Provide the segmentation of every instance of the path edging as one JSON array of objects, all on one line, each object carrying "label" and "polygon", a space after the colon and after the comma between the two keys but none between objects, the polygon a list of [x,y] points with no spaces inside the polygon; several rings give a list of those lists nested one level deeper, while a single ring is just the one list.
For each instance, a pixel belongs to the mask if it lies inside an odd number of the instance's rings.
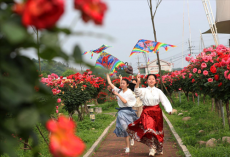
[{"label": "path edging", "polygon": [[189,151],[185,145],[183,145],[183,143],[180,137],[175,130],[173,126],[169,120],[162,111],[163,115],[163,116],[167,123],[171,131],[176,139],[177,142],[183,152],[184,152],[185,156],[186,157],[192,157]]},{"label": "path edging", "polygon": [[116,121],[116,118],[115,120],[111,122],[109,126],[105,129],[101,135],[95,142],[83,157],[90,157],[93,153],[97,147],[102,141],[103,139],[107,134],[110,129]]}]

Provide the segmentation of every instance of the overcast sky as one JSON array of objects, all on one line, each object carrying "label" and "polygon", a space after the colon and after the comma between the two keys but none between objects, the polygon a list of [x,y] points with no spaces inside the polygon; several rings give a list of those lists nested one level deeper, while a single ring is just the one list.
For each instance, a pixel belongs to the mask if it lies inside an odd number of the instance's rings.
[{"label": "overcast sky", "polygon": [[[73,0],[66,0],[66,11],[57,24],[61,27],[69,27],[71,23],[74,19],[78,19],[73,31],[101,33],[108,35],[114,38],[113,42],[105,38],[97,38],[93,36],[74,36],[67,38],[63,38],[62,47],[66,52],[70,54],[76,44],[80,45],[82,51],[88,51],[99,47],[103,44],[112,46],[112,48],[108,48],[106,51],[123,61],[131,63],[136,73],[137,63],[137,57],[139,56],[141,64],[145,64],[142,54],[130,56],[132,49],[139,39],[154,40],[152,25],[147,0],[104,0],[108,7],[108,10],[105,15],[104,24],[101,26],[96,26],[93,22],[85,23],[81,20],[79,12],[74,9]],[[174,68],[182,67],[182,61],[181,57],[182,53],[182,45],[185,54],[189,53],[188,46],[188,40],[190,36],[188,14],[188,5],[187,0],[163,0],[158,9],[155,19],[155,23],[157,35],[157,40],[164,43],[176,45],[176,48],[169,47],[169,51],[165,51],[163,47],[160,50],[160,59],[175,63],[174,64]],[[208,30],[209,26],[205,12],[201,0],[189,0],[189,8],[191,32],[192,46],[194,46],[192,52],[197,53],[199,52],[200,38],[200,31],[204,32]],[[214,42],[211,34],[203,35],[205,46],[209,46],[214,44]],[[219,34],[219,40],[221,44],[228,45],[228,41],[230,35],[224,34]],[[90,54],[88,54],[83,56],[84,60],[94,65],[98,56],[96,53],[92,59],[90,59]],[[216,13],[216,4],[215,0],[210,0],[214,17]],[[184,11],[184,41],[182,37],[183,27],[183,9]],[[150,54],[150,61],[156,59],[156,54]],[[33,52],[27,53],[28,56],[36,58]],[[183,66],[188,65],[184,59]],[[78,67],[75,65],[70,63],[71,66]],[[153,0],[153,4],[155,5],[155,0]]]}]

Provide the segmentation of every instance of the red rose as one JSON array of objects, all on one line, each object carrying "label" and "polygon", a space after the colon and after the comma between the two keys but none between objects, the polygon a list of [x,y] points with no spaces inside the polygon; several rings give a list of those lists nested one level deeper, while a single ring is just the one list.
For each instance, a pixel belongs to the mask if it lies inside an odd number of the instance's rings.
[{"label": "red rose", "polygon": [[74,0],[74,4],[76,9],[80,10],[82,14],[82,19],[86,22],[93,20],[95,24],[101,25],[103,22],[104,14],[107,9],[107,5],[99,0]]},{"label": "red rose", "polygon": [[211,66],[210,70],[212,73],[216,73],[217,71],[215,66]]},{"label": "red rose", "polygon": [[195,81],[195,79],[192,79],[192,83],[196,82]]},{"label": "red rose", "polygon": [[217,82],[219,79],[219,75],[215,75],[214,78]]},{"label": "red rose", "polygon": [[34,26],[38,29],[49,28],[53,27],[58,20],[60,18],[64,11],[64,0],[27,0],[25,3],[24,9],[22,15],[22,23],[26,26],[30,26],[30,25]]},{"label": "red rose", "polygon": [[222,86],[222,82],[220,82],[218,86],[218,87]]}]

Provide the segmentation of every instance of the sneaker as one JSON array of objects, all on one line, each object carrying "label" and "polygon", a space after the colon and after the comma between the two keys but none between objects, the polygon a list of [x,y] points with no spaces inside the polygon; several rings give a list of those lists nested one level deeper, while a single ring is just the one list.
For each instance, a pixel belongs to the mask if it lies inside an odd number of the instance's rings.
[{"label": "sneaker", "polygon": [[155,156],[156,152],[154,148],[153,150],[151,147],[149,154],[149,156]]},{"label": "sneaker", "polygon": [[134,139],[131,139],[130,144],[132,146],[134,146]]},{"label": "sneaker", "polygon": [[129,153],[130,152],[130,148],[125,148],[125,153]]},{"label": "sneaker", "polygon": [[163,151],[159,152],[158,150],[156,154],[161,155],[163,155]]}]

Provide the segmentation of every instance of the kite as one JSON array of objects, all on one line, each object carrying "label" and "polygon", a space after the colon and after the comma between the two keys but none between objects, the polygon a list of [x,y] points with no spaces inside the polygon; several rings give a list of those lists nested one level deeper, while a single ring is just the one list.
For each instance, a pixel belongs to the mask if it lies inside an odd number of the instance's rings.
[{"label": "kite", "polygon": [[126,63],[124,63],[115,57],[108,53],[103,51],[98,58],[96,62],[96,63],[95,67],[98,68],[104,68],[110,70],[110,75],[112,75],[116,73],[116,68],[120,69],[120,68],[122,69],[128,67],[124,64]]},{"label": "kite", "polygon": [[81,55],[84,55],[88,53],[91,53],[91,60],[93,56],[93,53],[99,54],[100,53],[104,50],[112,46],[105,45],[103,44],[102,46],[97,49],[88,51],[86,51]]},{"label": "kite", "polygon": [[[133,54],[144,53],[148,54],[150,52],[159,53],[159,49],[162,47],[164,47],[167,52],[169,46],[170,47],[176,47],[175,45],[171,45],[159,42],[156,42],[149,40],[140,39],[134,47],[129,57],[133,55]],[[148,64],[149,62],[149,55],[148,57]]]}]

